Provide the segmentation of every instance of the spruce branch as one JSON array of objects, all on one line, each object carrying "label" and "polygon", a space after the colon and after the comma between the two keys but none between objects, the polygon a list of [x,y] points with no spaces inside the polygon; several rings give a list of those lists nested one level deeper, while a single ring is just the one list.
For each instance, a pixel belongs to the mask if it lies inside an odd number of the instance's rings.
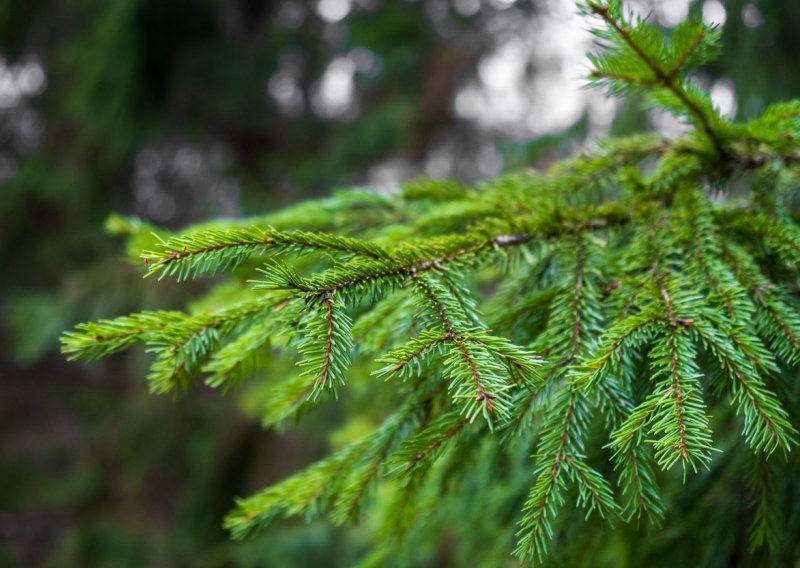
[{"label": "spruce branch", "polygon": [[[693,90],[676,81],[677,74],[682,71],[692,55],[697,52],[708,34],[705,28],[699,28],[693,40],[690,40],[671,68],[667,69],[663,68],[656,55],[649,53],[644,40],[647,36],[658,32],[642,22],[636,30],[622,17],[622,8],[619,2],[602,3],[589,0],[586,4],[589,12],[600,17],[629,50],[641,61],[652,74],[652,81],[668,90],[689,112],[711,142],[718,156],[727,159],[730,155],[723,142],[723,137],[712,124],[708,109],[702,108]],[[632,84],[645,83],[649,80],[643,77],[636,80],[622,76],[613,76],[611,72],[607,72],[602,64],[603,59],[593,58],[596,68],[591,75],[596,78],[622,79]]]},{"label": "spruce branch", "polygon": [[[764,453],[768,455],[778,449],[788,452],[792,445],[797,445],[797,434],[780,402],[765,386],[759,375],[757,364],[746,355],[747,351],[741,348],[742,341],[747,341],[760,356],[755,361],[769,361],[768,365],[774,369],[765,350],[756,337],[744,338],[739,334],[731,330],[726,334],[723,330],[718,330],[709,321],[699,320],[694,322],[692,328],[711,350],[722,368],[734,395],[734,401],[743,415],[745,424],[743,434],[748,444],[752,446],[756,453]],[[731,337],[740,342],[738,346],[732,343]]]},{"label": "spruce branch", "polygon": [[576,411],[583,410],[578,406],[582,403],[577,392],[563,389],[551,412],[551,419],[540,442],[535,458],[538,476],[523,507],[523,517],[519,524],[517,554],[521,558],[530,558],[542,561],[547,550],[549,541],[553,537],[552,522],[563,503],[563,492],[566,486],[564,470],[569,468],[570,464],[566,459],[569,448],[575,444],[577,439]]},{"label": "spruce branch", "polygon": [[[346,191],[256,218],[203,223],[173,235],[159,229],[156,251],[143,253],[151,273],[180,279],[236,268],[236,276],[186,313],[152,311],[79,325],[62,337],[62,350],[69,358],[95,360],[141,344],[154,356],[148,376],[154,392],[176,392],[204,379],[210,387],[231,388],[253,377],[242,397],[268,427],[282,427],[327,394],[337,395],[347,386],[347,414],[371,432],[272,487],[240,501],[224,523],[237,539],[253,533],[278,517],[327,515],[336,524],[355,523],[366,508],[378,542],[364,564],[429,562],[444,530],[477,544],[458,548],[472,562],[497,561],[496,550],[512,546],[511,527],[522,502],[516,553],[523,562],[561,561],[574,550],[592,550],[588,537],[606,519],[669,521],[679,494],[700,504],[716,486],[741,490],[737,467],[753,457],[752,488],[751,543],[776,549],[794,533],[778,509],[796,473],[798,397],[792,381],[800,364],[800,253],[797,202],[800,179],[800,101],[776,104],[746,124],[724,121],[688,72],[716,55],[720,31],[691,20],[666,34],[652,24],[625,16],[619,1],[589,0],[581,9],[603,23],[595,32],[605,52],[593,56],[590,82],[608,85],[612,93],[643,92],[650,104],[691,120],[695,131],[671,141],[650,133],[605,141],[590,153],[560,162],[547,171],[517,171],[471,186],[452,180],[414,180],[389,197],[365,190]],[[116,218],[110,224],[130,238],[130,249],[154,248],[148,224]],[[660,471],[682,465],[685,487]],[[686,483],[687,476],[704,467],[712,474]],[[240,278],[257,265],[261,266],[256,282]],[[616,488],[606,480],[613,466]]]},{"label": "spruce branch", "polygon": [[443,372],[450,382],[449,386],[454,399],[464,404],[464,411],[470,422],[480,413],[492,427],[495,412],[501,419],[507,419],[510,401],[506,392],[512,385],[486,345],[469,343],[467,334],[471,332],[469,319],[457,299],[449,295],[447,288],[429,275],[415,275],[414,282],[442,327],[447,344],[446,356],[443,362]]},{"label": "spruce branch", "polygon": [[335,394],[338,387],[345,384],[346,369],[349,365],[352,348],[352,321],[345,312],[343,304],[332,294],[326,294],[306,313],[302,322],[304,333],[299,346],[299,350],[303,357],[299,364],[302,370],[301,376],[307,377],[313,385],[314,396],[318,396],[323,390],[330,390]]},{"label": "spruce branch", "polygon": [[160,242],[161,251],[145,251],[141,256],[149,267],[148,275],[159,274],[161,278],[173,275],[182,280],[202,274],[235,268],[243,263],[250,255],[259,250],[269,251],[276,255],[313,250],[364,256],[370,258],[387,258],[381,247],[373,243],[343,236],[299,231],[280,231],[270,228],[265,229],[254,226],[247,229],[210,230],[183,236],[171,237]]},{"label": "spruce branch", "polygon": [[713,32],[713,29],[704,27],[696,27],[693,22],[687,21],[680,25],[673,35],[673,40],[674,62],[671,68],[664,72],[664,77],[671,81],[688,66],[690,60],[696,57],[704,43],[708,44],[707,39],[708,34]]},{"label": "spruce branch", "polygon": [[371,437],[370,446],[362,459],[363,464],[352,474],[337,496],[332,509],[331,518],[336,524],[352,523],[356,521],[369,489],[383,469],[390,454],[398,445],[408,433],[413,423],[418,418],[420,406],[425,402],[430,401],[431,397],[426,398],[428,393],[422,394],[417,391],[412,394],[401,408],[389,417]]},{"label": "spruce branch", "polygon": [[670,326],[667,333],[656,341],[651,354],[655,380],[661,379],[657,384],[655,392],[657,399],[649,426],[651,433],[657,437],[650,441],[653,445],[657,462],[665,470],[678,462],[682,463],[685,473],[687,466],[696,472],[698,466],[707,467],[711,459],[712,442],[710,430],[698,379],[700,375],[694,362],[695,354],[689,335],[683,328]]},{"label": "spruce branch", "polygon": [[765,547],[772,551],[777,551],[782,532],[781,528],[784,512],[784,482],[780,477],[779,470],[775,461],[757,457],[751,460],[751,485],[754,495],[754,504],[755,510],[749,530],[750,551]]},{"label": "spruce branch", "polygon": [[235,509],[225,518],[224,527],[230,531],[234,538],[241,539],[265,527],[277,517],[287,517],[302,514],[312,517],[324,509],[323,503],[338,489],[343,480],[341,474],[349,465],[358,460],[369,450],[371,440],[366,438],[340,450],[306,469],[263,491],[245,499],[238,500]]},{"label": "spruce branch", "polygon": [[193,321],[188,325],[172,326],[168,331],[155,334],[147,343],[147,351],[157,355],[147,376],[151,391],[156,394],[163,394],[178,390],[185,391],[200,372],[205,361],[218,346],[220,341],[219,332],[216,326],[217,321],[209,317],[197,322]]},{"label": "spruce branch", "polygon": [[608,374],[619,368],[623,354],[626,350],[631,349],[635,351],[650,340],[661,328],[665,320],[664,316],[659,310],[649,309],[618,321],[605,332],[594,357],[585,361],[574,370],[573,382],[577,387],[591,388],[597,383],[603,381]]},{"label": "spruce branch", "polygon": [[462,431],[470,425],[470,420],[457,411],[452,411],[443,415],[438,419],[430,424],[411,438],[405,441],[401,447],[388,458],[387,467],[397,475],[401,474],[405,483],[412,483],[426,474],[433,463],[437,459]]},{"label": "spruce branch", "polygon": [[800,363],[800,313],[797,308],[798,302],[763,276],[756,262],[743,250],[735,244],[729,243],[723,248],[723,254],[737,278],[748,291],[756,308],[755,312],[756,330],[769,346],[774,355],[792,365]]},{"label": "spruce branch", "polygon": [[155,332],[164,329],[173,324],[184,322],[188,316],[181,312],[158,311],[160,312],[143,312],[117,318],[112,320],[106,319],[77,325],[74,331],[65,333],[61,339],[62,353],[66,354],[69,360],[84,359],[91,361],[97,360],[128,348],[144,340]]},{"label": "spruce branch", "polygon": [[266,321],[256,323],[240,335],[223,346],[211,356],[208,363],[204,365],[203,372],[209,375],[205,382],[209,386],[216,388],[225,387],[230,388],[236,386],[244,379],[251,375],[264,366],[264,359],[273,337],[277,322],[268,318]]},{"label": "spruce branch", "polygon": [[581,459],[566,454],[565,459],[569,465],[569,470],[579,490],[578,504],[587,510],[587,518],[594,510],[603,518],[612,513],[616,513],[620,510],[614,499],[613,490],[606,480],[596,471],[590,467]]},{"label": "spruce branch", "polygon": [[723,302],[727,316],[736,320],[736,312],[746,310],[741,301],[741,289],[733,276],[721,260],[721,250],[719,246],[719,230],[715,222],[710,200],[695,191],[683,191],[680,197],[685,200],[685,224],[677,229],[690,232],[685,238],[690,244],[692,252],[686,271],[690,273],[696,268],[704,279],[696,278],[697,282],[705,285]]},{"label": "spruce branch", "polygon": [[640,520],[645,514],[651,522],[657,522],[663,515],[664,509],[652,469],[652,455],[642,443],[644,439],[642,434],[643,428],[648,421],[654,409],[653,405],[642,405],[634,412],[632,408],[632,401],[620,391],[614,391],[615,395],[618,399],[618,412],[623,416],[622,420],[615,421],[616,428],[612,434],[612,440],[607,446],[613,450],[614,467],[619,473],[618,484],[622,492],[623,506],[621,513],[626,520]]},{"label": "spruce branch", "polygon": [[413,338],[400,347],[378,358],[376,362],[387,365],[372,373],[380,377],[388,378],[393,375],[397,375],[405,379],[413,378],[420,375],[422,371],[422,365],[421,356],[434,349],[441,351],[442,344],[450,340],[449,334],[440,330],[430,331],[422,331],[419,337]]}]

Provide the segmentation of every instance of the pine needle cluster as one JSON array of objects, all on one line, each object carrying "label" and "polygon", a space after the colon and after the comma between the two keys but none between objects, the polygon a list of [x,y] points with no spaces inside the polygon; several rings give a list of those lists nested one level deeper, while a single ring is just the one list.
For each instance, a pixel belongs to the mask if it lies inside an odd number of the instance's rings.
[{"label": "pine needle cluster", "polygon": [[[563,556],[592,538],[578,527],[594,522],[657,523],[671,514],[673,494],[663,488],[701,478],[744,479],[751,546],[786,555],[798,546],[793,536],[800,505],[780,497],[796,486],[800,348],[800,101],[774,105],[748,123],[726,121],[691,76],[692,69],[712,59],[719,48],[719,30],[696,21],[687,21],[667,34],[649,22],[626,14],[618,1],[581,3],[603,50],[591,58],[590,81],[617,95],[636,93],[694,126],[685,136],[672,140],[649,134],[606,140],[596,152],[560,163],[547,172],[518,171],[472,187],[449,180],[416,180],[391,197],[357,189],[259,218],[194,227],[174,236],[162,233],[154,248],[143,253],[148,275],[182,280],[228,270],[233,280],[192,312],[147,312],[79,325],[63,337],[63,351],[72,359],[100,359],[142,342],[154,358],[148,377],[153,393],[177,393],[200,381],[215,388],[262,389],[264,424],[285,425],[324,399],[339,397],[354,416],[372,425],[371,432],[297,474],[237,503],[224,525],[239,539],[282,517],[327,515],[335,524],[352,523],[366,515],[373,545],[363,565],[401,565],[434,552],[443,534],[460,534],[462,558],[502,566],[512,551],[525,562],[542,562],[550,551]],[[288,358],[299,368],[291,377],[271,371]],[[139,240],[148,228],[132,221],[125,226]]]}]

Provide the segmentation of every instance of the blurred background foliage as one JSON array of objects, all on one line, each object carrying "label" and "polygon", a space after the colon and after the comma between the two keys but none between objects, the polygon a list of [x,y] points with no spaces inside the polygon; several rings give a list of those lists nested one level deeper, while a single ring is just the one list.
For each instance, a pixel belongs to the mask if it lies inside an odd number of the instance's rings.
[{"label": "blurred background foliage", "polygon": [[[235,394],[222,398],[201,389],[177,401],[149,396],[142,378],[146,355],[140,352],[90,367],[66,364],[57,352],[58,333],[77,322],[144,308],[178,307],[209,282],[180,286],[139,280],[142,269],[125,261],[121,242],[103,232],[109,213],[133,214],[156,225],[176,228],[198,220],[259,213],[342,186],[363,186],[390,192],[405,178],[452,176],[472,183],[513,168],[545,167],[563,156],[590,149],[601,138],[650,126],[671,137],[686,127],[664,114],[642,108],[639,100],[612,100],[581,88],[585,52],[592,44],[570,0],[195,0],[8,0],[0,4],[0,338],[0,566],[350,566],[363,548],[363,534],[318,524],[285,523],[247,543],[231,543],[219,524],[235,498],[277,480],[326,452],[341,422],[338,408],[326,408],[296,430],[282,433],[262,430]],[[669,28],[690,14],[724,26],[724,56],[696,77],[727,116],[750,117],[773,101],[799,96],[800,3],[777,0],[637,0],[628,6]],[[609,558],[625,558],[625,537],[609,541]],[[443,543],[440,565],[457,564],[456,555]]]}]

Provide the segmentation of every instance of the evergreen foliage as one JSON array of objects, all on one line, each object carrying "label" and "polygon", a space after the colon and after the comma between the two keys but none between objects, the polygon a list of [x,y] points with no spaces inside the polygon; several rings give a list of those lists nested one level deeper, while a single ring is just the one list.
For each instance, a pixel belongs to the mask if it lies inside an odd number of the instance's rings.
[{"label": "evergreen foliage", "polygon": [[[183,279],[232,270],[236,284],[225,305],[189,313],[149,312],[81,325],[63,337],[63,350],[71,358],[98,359],[142,342],[156,356],[148,376],[153,393],[175,392],[203,377],[211,387],[233,387],[255,377],[272,385],[263,415],[266,424],[283,424],[327,397],[339,397],[372,431],[299,473],[239,503],[224,523],[237,539],[257,531],[277,517],[328,515],[337,525],[368,516],[373,546],[363,565],[401,564],[434,552],[439,538],[453,531],[462,536],[464,555],[488,565],[504,564],[511,549],[522,561],[539,562],[590,540],[571,525],[598,520],[659,523],[670,510],[668,486],[716,476],[734,466],[751,487],[752,507],[746,510],[752,548],[777,558],[799,554],[793,529],[800,505],[777,496],[797,473],[798,373],[800,359],[800,230],[798,215],[800,163],[800,101],[775,105],[746,124],[725,121],[689,73],[717,53],[719,34],[713,27],[689,20],[666,35],[647,21],[627,16],[619,2],[587,1],[580,8],[594,23],[603,52],[592,56],[591,82],[607,86],[612,94],[643,93],[649,103],[685,119],[694,129],[674,141],[647,134],[606,141],[596,152],[561,163],[546,173],[518,171],[471,188],[453,181],[417,180],[392,197],[354,190],[257,219],[200,227],[160,238],[155,249],[142,253],[150,274]],[[297,376],[280,379],[269,371],[284,357],[299,361]]]}]

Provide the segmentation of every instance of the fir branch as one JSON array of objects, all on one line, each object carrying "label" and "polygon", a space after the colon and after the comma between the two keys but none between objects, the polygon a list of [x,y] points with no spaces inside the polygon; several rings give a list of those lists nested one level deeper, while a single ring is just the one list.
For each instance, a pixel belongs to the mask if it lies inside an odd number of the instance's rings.
[{"label": "fir branch", "polygon": [[[368,435],[297,474],[239,503],[225,523],[237,538],[251,534],[278,517],[329,513],[334,523],[352,522],[369,503],[381,541],[370,562],[425,563],[444,529],[491,547],[462,546],[470,562],[496,561],[496,550],[510,543],[507,528],[517,504],[524,500],[516,553],[524,561],[542,561],[557,531],[570,538],[570,549],[589,550],[575,512],[563,506],[572,487],[587,516],[657,519],[674,504],[673,476],[653,473],[680,463],[685,474],[713,465],[713,474],[690,486],[692,502],[702,502],[708,488],[735,478],[728,464],[742,464],[742,451],[756,452],[761,469],[752,487],[759,501],[751,530],[752,544],[775,546],[794,530],[776,512],[782,498],[780,479],[792,479],[798,460],[782,461],[797,442],[797,397],[789,381],[800,364],[800,246],[795,203],[800,147],[800,101],[776,105],[746,124],[729,123],[719,116],[707,94],[688,78],[688,69],[712,58],[720,30],[689,21],[667,34],[647,22],[626,20],[619,1],[590,0],[582,10],[604,21],[596,31],[606,52],[592,56],[592,82],[608,84],[612,93],[644,92],[649,103],[693,121],[695,132],[672,141],[650,133],[607,141],[590,154],[561,162],[547,172],[517,171],[471,187],[449,180],[417,180],[392,197],[368,191],[342,192],[259,218],[207,223],[161,239],[161,251],[144,253],[152,274],[184,278],[244,266],[256,253],[266,257],[255,297],[239,277],[192,307],[192,314],[149,312],[80,325],[62,338],[62,350],[71,358],[99,359],[143,342],[156,357],[148,375],[155,392],[184,389],[204,375],[211,386],[231,387],[252,374],[263,380],[246,393],[248,407],[257,407],[266,426],[296,418],[326,391],[336,396],[344,383],[361,424],[386,416]],[[622,504],[592,460],[609,458],[600,448],[605,431]],[[730,460],[712,462],[711,416],[721,426],[734,418],[731,401],[743,428],[717,428],[718,443]],[[143,248],[145,225],[116,219],[135,248]],[[747,169],[755,172],[752,192],[727,192]],[[273,384],[297,352],[301,371]],[[363,373],[371,359],[378,362],[374,375],[402,381],[374,381]],[[382,489],[369,496],[386,470],[397,476]],[[532,483],[526,458],[537,435]],[[479,506],[466,506],[463,494],[479,495]],[[480,413],[488,427],[471,425]],[[502,428],[501,444],[491,432]]]},{"label": "fir branch", "polygon": [[583,460],[566,455],[565,459],[569,466],[569,470],[579,489],[578,505],[587,509],[587,516],[595,511],[604,518],[611,513],[617,513],[619,508],[614,499],[612,488],[600,474],[588,466]]},{"label": "fir branch", "polygon": [[[583,393],[567,382],[558,389],[553,406],[549,411],[551,417],[545,425],[535,456],[537,479],[523,508],[524,515],[520,522],[519,539],[516,554],[521,557],[529,556],[541,560],[552,537],[551,524],[565,486],[564,473],[568,473],[578,485],[582,504],[590,506],[589,511],[600,506],[597,500],[602,495],[604,508],[615,508],[612,502],[610,489],[600,475],[581,462],[580,471],[569,471],[574,460],[582,460],[584,439],[589,410]],[[547,331],[542,340],[547,342],[549,333],[559,334],[560,342],[555,344],[555,354],[563,357],[557,364],[551,366],[550,381],[569,373],[572,365],[589,352],[588,344],[592,333],[599,331],[601,312],[597,305],[599,294],[589,274],[590,256],[584,234],[573,235],[575,246],[570,259],[573,268],[569,285],[555,303]]]},{"label": "fir branch", "polygon": [[608,446],[614,451],[615,462],[625,464],[644,439],[643,433],[652,420],[665,393],[655,392],[650,395],[632,411],[628,417],[611,435],[611,440]]},{"label": "fir branch", "polygon": [[456,411],[452,411],[445,414],[411,438],[405,441],[399,449],[390,456],[387,462],[388,469],[398,475],[402,474],[403,483],[410,483],[427,473],[432,464],[453,441],[456,436],[470,424],[470,420]]},{"label": "fir branch", "polygon": [[245,499],[237,500],[235,509],[225,519],[224,528],[230,531],[234,539],[241,539],[263,528],[277,517],[286,517],[302,514],[312,517],[319,512],[321,503],[330,495],[334,493],[343,480],[340,474],[351,464],[358,459],[369,449],[370,439],[366,438],[340,450],[306,469],[267,489]]},{"label": "fir branch", "polygon": [[106,356],[141,342],[146,343],[148,352],[157,354],[148,376],[153,393],[164,393],[187,387],[200,373],[205,361],[218,344],[219,338],[231,332],[235,327],[263,314],[286,301],[286,296],[281,294],[271,294],[254,300],[241,302],[214,313],[203,313],[193,316],[176,312],[148,312],[76,326],[76,331],[67,333],[62,338],[62,351],[70,355],[70,359],[85,358],[91,360]]},{"label": "fir branch", "polygon": [[[650,405],[641,405],[635,412],[632,408],[632,402],[625,392],[618,389],[607,388],[614,394],[613,403],[620,418],[612,423],[615,427],[612,436],[612,440],[607,446],[613,450],[614,469],[619,472],[618,483],[621,489],[624,502],[622,513],[627,520],[635,519],[639,521],[644,513],[652,521],[657,521],[663,514],[663,508],[651,466],[652,456],[642,445],[642,429],[651,417],[654,407]],[[608,380],[600,385],[607,384]]]},{"label": "fir branch", "polygon": [[495,418],[507,420],[511,404],[507,391],[513,387],[509,368],[499,366],[497,359],[507,362],[511,368],[534,380],[536,376],[535,364],[536,360],[532,354],[516,347],[509,342],[491,336],[481,330],[474,333],[471,327],[475,319],[467,313],[458,298],[451,295],[449,289],[430,275],[414,277],[414,281],[424,301],[442,328],[442,340],[446,342],[445,358],[443,362],[443,373],[449,380],[449,387],[455,400],[463,403],[465,413],[471,422],[478,414],[482,414],[492,429]]},{"label": "fir branch", "polygon": [[740,282],[749,292],[752,300],[756,307],[755,319],[757,332],[766,341],[774,355],[792,365],[800,364],[800,315],[798,315],[797,303],[784,294],[770,281],[762,275],[758,266],[750,256],[738,246],[727,242],[723,248],[723,256]]},{"label": "fir branch", "polygon": [[[668,90],[688,109],[712,143],[718,155],[723,158],[729,157],[729,153],[723,144],[721,136],[715,131],[707,115],[687,93],[685,89],[675,82],[675,76],[682,67],[677,65],[668,71],[663,70],[659,62],[646,53],[640,44],[635,41],[626,22],[618,17],[617,10],[613,10],[607,5],[589,0],[586,4],[592,13],[600,17],[622,40],[627,46],[650,70],[657,81]],[[698,43],[702,42],[703,36],[699,36]],[[594,72],[600,74],[602,70]],[[691,53],[686,55],[687,60]]]},{"label": "fir branch", "polygon": [[85,359],[89,361],[95,361],[128,348],[135,344],[143,341],[154,333],[175,324],[183,323],[189,316],[181,312],[148,311],[121,317],[112,320],[104,319],[93,322],[79,324],[75,327],[75,331],[65,333],[61,338],[62,352],[67,355],[68,360]]},{"label": "fir branch", "polygon": [[720,237],[720,229],[717,224],[716,213],[710,199],[692,187],[684,187],[676,196],[676,213],[673,217],[671,227],[687,250],[687,261],[683,268],[686,275],[694,280],[703,290],[707,290],[722,301],[727,317],[734,320],[749,309],[743,302],[744,291],[721,258]]},{"label": "fir branch", "polygon": [[[495,410],[495,405],[492,401],[497,400],[501,393],[497,392],[487,392],[487,391],[475,360],[464,342],[456,340],[454,343],[461,360],[466,367],[474,385],[474,388],[477,393],[474,397],[475,409],[466,413],[472,419],[476,416],[479,409],[489,421],[489,417]],[[451,363],[451,376],[455,378],[459,375],[458,366]],[[457,397],[464,396],[459,393],[456,393]]]},{"label": "fir branch", "polygon": [[511,440],[515,437],[521,437],[524,435],[531,434],[531,423],[533,419],[533,414],[543,389],[537,389],[528,391],[522,390],[514,402],[511,414],[508,420],[504,426],[503,437],[503,441],[507,442]]},{"label": "fir branch", "polygon": [[397,445],[409,429],[409,425],[419,413],[419,409],[427,399],[414,393],[401,408],[389,417],[371,437],[370,447],[363,457],[364,464],[350,478],[337,496],[332,511],[332,519],[336,524],[352,523],[356,521],[363,501],[369,488],[380,472],[389,454]]},{"label": "fir branch", "polygon": [[265,321],[256,322],[248,329],[215,352],[210,358],[208,363],[204,365],[203,372],[209,375],[205,382],[209,386],[213,388],[225,387],[230,388],[238,385],[242,380],[255,373],[259,368],[263,366],[266,354],[278,325],[278,320],[267,317]]},{"label": "fir branch", "polygon": [[800,228],[789,220],[777,218],[761,213],[749,211],[738,211],[733,215],[729,215],[726,225],[726,229],[739,232],[751,242],[765,243],[768,248],[773,250],[787,265],[792,267],[796,270],[800,270]]},{"label": "fir branch", "polygon": [[576,358],[581,352],[581,322],[582,324],[581,305],[583,289],[585,262],[585,243],[583,238],[578,237],[576,240],[576,257],[575,278],[573,288],[572,313],[571,348],[571,356]]},{"label": "fir branch", "polygon": [[374,305],[372,309],[364,313],[355,321],[353,329],[354,341],[362,352],[374,352],[383,353],[393,337],[401,335],[404,330],[409,330],[406,337],[411,335],[410,330],[413,320],[406,322],[404,317],[411,302],[410,294],[405,291],[401,291],[386,298]]},{"label": "fir branch", "polygon": [[254,226],[246,229],[212,230],[169,238],[160,242],[161,251],[145,251],[141,256],[150,267],[147,276],[159,273],[161,278],[175,274],[180,280],[206,273],[235,268],[244,262],[250,255],[258,250],[270,251],[275,255],[312,250],[328,251],[381,259],[387,256],[381,247],[373,243],[336,235],[298,231],[281,232],[271,228],[264,229]]},{"label": "fir branch", "polygon": [[419,360],[421,356],[438,347],[453,338],[447,333],[438,330],[434,331],[423,331],[418,338],[413,338],[399,348],[389,352],[378,358],[375,362],[387,364],[372,373],[377,376],[387,378],[393,375],[398,375],[405,379],[420,375],[423,363]]},{"label": "fir branch", "polygon": [[[546,321],[549,306],[558,291],[553,288],[548,288],[544,290],[537,290],[522,299],[517,298],[516,302],[509,306],[505,301],[506,296],[497,300],[496,304],[504,303],[503,307],[496,310],[487,310],[489,314],[494,313],[494,317],[491,321],[493,329],[509,332],[525,327],[520,324],[528,318],[536,318],[540,321]],[[522,289],[516,292],[521,293]]]},{"label": "fir branch", "polygon": [[750,549],[753,550],[764,547],[773,552],[778,550],[782,531],[784,508],[784,497],[782,489],[783,483],[775,460],[768,460],[761,457],[757,457],[752,460],[751,473],[751,485],[754,495],[755,509],[749,530],[749,541]]},{"label": "fir branch", "polygon": [[[746,351],[730,342],[730,336],[714,328],[709,322],[698,320],[692,326],[695,331],[710,348],[728,379],[734,394],[734,400],[744,415],[744,437],[748,444],[758,453],[770,454],[779,448],[786,452],[797,443],[796,432],[780,402],[765,386],[759,377],[757,369],[750,359],[742,356]],[[753,350],[764,351],[755,344]]]},{"label": "fir branch", "polygon": [[517,554],[521,558],[530,557],[542,562],[552,534],[551,522],[563,500],[562,493],[565,487],[563,469],[570,464],[566,460],[567,452],[575,432],[575,415],[580,399],[578,393],[563,389],[553,408],[550,425],[546,427],[536,455],[536,468],[538,475],[523,507],[523,517],[519,524]]},{"label": "fir branch", "polygon": [[459,180],[451,179],[439,179],[419,178],[404,183],[401,188],[403,198],[407,201],[429,200],[446,202],[466,197],[470,194],[470,188]]},{"label": "fir branch", "polygon": [[661,379],[656,388],[658,398],[649,428],[653,434],[660,437],[650,440],[654,447],[656,460],[663,469],[667,469],[679,461],[684,465],[684,473],[688,465],[695,472],[698,465],[707,467],[712,449],[711,435],[698,380],[698,373],[694,361],[694,352],[688,335],[683,328],[671,326],[665,336],[657,340],[651,354],[655,375]]},{"label": "fir branch", "polygon": [[692,33],[691,39],[683,42],[683,49],[679,52],[673,65],[669,70],[665,71],[664,76],[671,81],[674,80],[677,74],[684,70],[691,57],[698,51],[703,44],[704,40],[708,34],[708,29],[704,27],[694,28],[685,24],[690,24],[690,22],[685,22],[676,34],[685,29]]},{"label": "fir branch", "polygon": [[619,482],[626,500],[622,513],[627,520],[640,520],[643,514],[647,516],[649,520],[656,522],[664,515],[664,508],[650,463],[651,459],[644,448],[638,442],[615,455],[615,468],[620,471]]},{"label": "fir branch", "polygon": [[194,320],[190,325],[173,326],[168,331],[157,335],[148,341],[147,351],[158,354],[147,376],[151,392],[159,395],[178,390],[185,391],[200,371],[204,362],[219,344],[219,330],[214,326],[217,322],[212,318],[203,318],[196,328]]},{"label": "fir branch", "polygon": [[[388,259],[355,258],[307,279],[300,278],[280,264],[272,263],[262,270],[268,279],[257,283],[256,288],[304,291],[307,295],[322,296],[326,293],[346,292],[352,295],[359,292],[369,292],[374,299],[385,294],[390,289],[402,285],[406,278],[412,278],[432,270],[440,271],[446,268],[452,270],[474,266],[493,252],[523,245],[536,238],[549,239],[567,233],[573,233],[576,227],[586,230],[607,227],[611,225],[626,222],[631,213],[625,206],[604,206],[582,211],[575,209],[561,211],[559,219],[537,219],[525,221],[531,231],[523,233],[452,235],[431,239],[424,243],[406,244],[387,250]],[[371,288],[376,282],[386,286],[378,291]]]},{"label": "fir branch", "polygon": [[542,359],[539,355],[535,355],[531,350],[522,348],[504,338],[483,333],[467,335],[467,341],[485,346],[489,350],[500,358],[508,367],[510,373],[524,381],[524,385],[530,390],[543,385],[543,378],[540,369]]},{"label": "fir branch", "polygon": [[313,399],[314,390],[317,383],[309,381],[307,376],[299,373],[280,382],[270,389],[270,397],[261,412],[263,426],[282,426],[293,419],[297,420]]},{"label": "fir branch", "polygon": [[349,365],[352,348],[352,322],[344,311],[342,303],[331,294],[325,294],[317,304],[311,306],[303,321],[304,336],[299,344],[299,350],[303,357],[299,364],[302,370],[301,376],[307,377],[313,385],[314,396],[318,396],[323,390],[328,389],[335,394],[337,388],[345,383],[345,371]]},{"label": "fir branch", "polygon": [[621,360],[623,350],[626,346],[635,350],[649,340],[658,331],[665,320],[663,315],[658,310],[650,309],[618,321],[605,332],[594,357],[583,362],[574,372],[573,383],[578,387],[590,388],[595,384],[601,381],[610,371],[618,366]]}]

